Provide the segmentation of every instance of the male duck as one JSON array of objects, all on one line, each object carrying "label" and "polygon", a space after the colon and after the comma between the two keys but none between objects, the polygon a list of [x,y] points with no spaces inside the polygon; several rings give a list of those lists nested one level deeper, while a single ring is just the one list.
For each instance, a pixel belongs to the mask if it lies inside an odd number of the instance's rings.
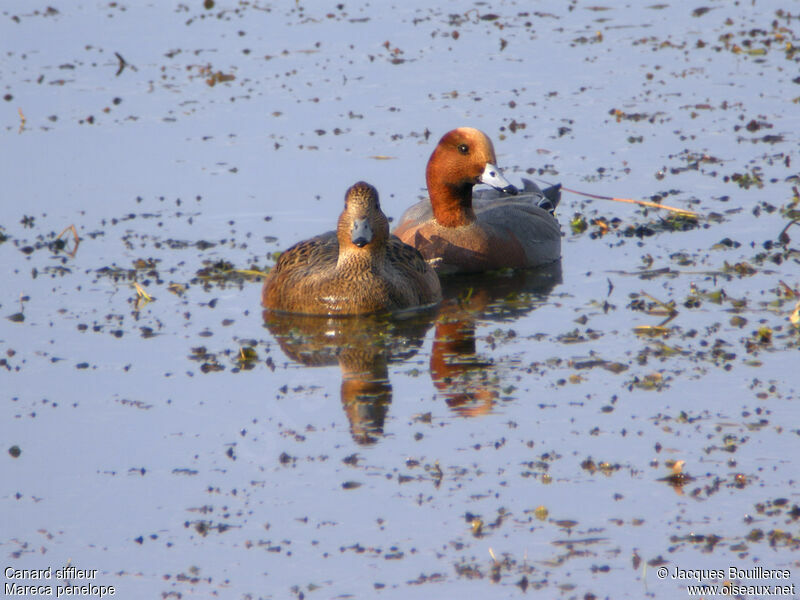
[{"label": "male duck", "polygon": [[355,315],[391,311],[436,304],[441,300],[441,287],[437,276],[417,251],[389,234],[388,221],[380,208],[377,190],[367,183],[358,182],[347,191],[344,210],[339,217],[337,231],[332,231],[298,243],[281,254],[276,265],[267,276],[262,290],[262,304],[268,309],[290,313],[328,315]]},{"label": "male duck", "polygon": [[[478,272],[510,267],[515,268],[535,267],[559,260],[561,252],[561,231],[553,212],[560,199],[560,184],[542,191],[532,182],[525,180],[522,193],[509,183],[498,168],[492,142],[483,132],[472,128],[462,127],[444,134],[427,163],[426,176],[430,200],[424,200],[405,211],[394,232],[400,239],[416,248],[440,274]],[[487,190],[473,196],[472,187],[479,183],[485,183],[500,191]]]}]

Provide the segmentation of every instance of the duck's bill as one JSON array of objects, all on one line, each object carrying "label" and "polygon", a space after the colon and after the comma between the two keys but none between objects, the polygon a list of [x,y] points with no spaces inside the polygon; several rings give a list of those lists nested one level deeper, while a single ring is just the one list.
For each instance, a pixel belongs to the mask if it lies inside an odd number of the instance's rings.
[{"label": "duck's bill", "polygon": [[489,185],[494,188],[508,194],[515,195],[518,193],[518,189],[506,179],[498,167],[488,162],[483,172],[478,178],[479,182]]},{"label": "duck's bill", "polygon": [[372,241],[373,233],[372,229],[367,219],[361,218],[354,220],[351,232],[351,240],[357,247],[363,247]]}]

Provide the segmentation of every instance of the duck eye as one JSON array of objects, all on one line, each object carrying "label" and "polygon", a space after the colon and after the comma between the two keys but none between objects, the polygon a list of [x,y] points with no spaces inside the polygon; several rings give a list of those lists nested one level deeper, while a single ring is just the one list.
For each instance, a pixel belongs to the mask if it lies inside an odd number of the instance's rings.
[{"label": "duck eye", "polygon": [[469,149],[468,145],[464,144],[460,144],[459,146],[458,144],[458,150],[461,154],[465,155],[469,153]]}]

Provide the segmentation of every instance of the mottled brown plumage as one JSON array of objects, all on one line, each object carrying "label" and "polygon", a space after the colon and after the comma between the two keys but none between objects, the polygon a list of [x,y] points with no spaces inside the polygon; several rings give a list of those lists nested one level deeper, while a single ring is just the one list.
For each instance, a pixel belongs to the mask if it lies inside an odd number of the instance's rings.
[{"label": "mottled brown plumage", "polygon": [[[488,137],[478,129],[460,128],[449,132],[442,138],[433,152],[427,165],[426,176],[430,200],[424,200],[408,209],[401,218],[394,232],[404,242],[413,246],[442,274],[457,272],[479,272],[508,267],[517,268],[535,267],[558,260],[560,256],[561,235],[558,223],[554,216],[539,204],[554,206],[558,200],[558,187],[553,187],[552,196],[527,180],[521,193],[507,182],[497,167],[494,149]],[[478,183],[486,183],[500,190],[473,196],[473,186]]]},{"label": "mottled brown plumage", "polygon": [[270,310],[304,314],[337,315],[353,315],[392,311],[436,304],[441,300],[441,289],[437,276],[417,251],[389,234],[388,222],[380,208],[377,190],[367,183],[358,182],[349,189],[345,198],[345,207],[339,218],[337,230],[323,234],[297,244],[285,251],[265,280],[262,295],[262,304]]}]

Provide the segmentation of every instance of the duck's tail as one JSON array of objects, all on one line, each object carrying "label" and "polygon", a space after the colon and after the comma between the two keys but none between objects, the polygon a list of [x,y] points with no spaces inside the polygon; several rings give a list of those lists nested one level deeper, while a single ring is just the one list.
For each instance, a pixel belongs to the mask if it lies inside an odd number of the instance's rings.
[{"label": "duck's tail", "polygon": [[548,187],[543,190],[539,188],[537,184],[530,180],[522,178],[523,185],[524,187],[522,193],[531,193],[540,197],[536,205],[554,215],[556,209],[561,200],[561,184],[556,184]]}]

